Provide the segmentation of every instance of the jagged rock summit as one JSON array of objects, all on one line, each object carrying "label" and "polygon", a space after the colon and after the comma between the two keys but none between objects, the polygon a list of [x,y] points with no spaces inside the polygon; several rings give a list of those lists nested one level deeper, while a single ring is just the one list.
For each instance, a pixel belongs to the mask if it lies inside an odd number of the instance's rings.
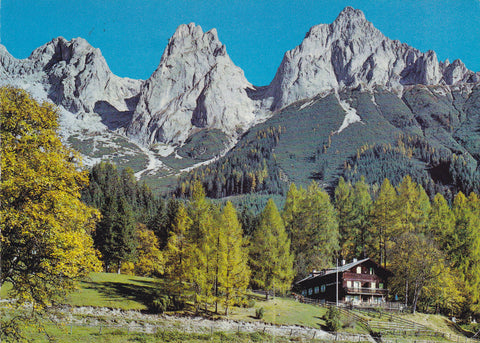
[{"label": "jagged rock summit", "polygon": [[467,69],[461,61],[457,60],[451,64],[439,62],[435,53],[431,51],[424,53],[403,43],[387,38],[366,19],[362,11],[347,6],[332,24],[322,24],[314,26],[309,30],[301,44],[294,49],[286,52],[279,68],[266,93],[271,99],[271,109],[276,110],[302,99],[309,98],[323,91],[360,87],[369,88],[379,85],[400,94],[406,85],[422,84],[426,85],[441,84],[451,85],[464,82],[479,82],[480,76]]},{"label": "jagged rock summit", "polygon": [[[98,126],[122,134],[147,147],[156,142],[180,145],[190,136],[203,129],[220,129],[232,142],[240,134],[278,110],[297,101],[311,98],[320,93],[356,88],[371,89],[381,86],[401,96],[407,86],[418,84],[429,85],[461,85],[478,82],[480,75],[469,70],[460,60],[439,62],[434,51],[423,52],[385,36],[368,21],[362,11],[347,6],[332,23],[313,26],[308,32],[300,45],[286,53],[270,86],[255,88],[246,79],[242,70],[233,63],[219,39],[215,29],[205,32],[193,23],[179,26],[164,51],[159,66],[147,81],[116,77],[110,70],[100,51],[80,37],[69,41],[59,37],[37,49],[25,60],[13,58],[0,44],[0,84],[11,84],[33,91],[38,91],[85,122],[95,119]],[[341,102],[337,93],[340,104],[348,114],[349,104]],[[91,113],[91,116],[82,117],[84,113]],[[358,121],[361,117],[351,117]]]},{"label": "jagged rock summit", "polygon": [[78,38],[68,41],[61,36],[38,48],[26,59],[22,60],[16,59],[9,54],[5,47],[1,46],[0,53],[0,78],[3,83],[22,84],[27,85],[40,84],[51,100],[71,112],[94,112],[99,105],[107,103],[118,111],[127,111],[130,106],[127,99],[135,97],[139,92],[142,81],[118,77],[111,72],[99,49],[93,48],[84,38]]},{"label": "jagged rock summit", "polygon": [[217,128],[234,135],[247,129],[255,118],[255,106],[245,90],[252,87],[245,77],[243,71],[234,65],[227,53],[225,47],[219,40],[215,28],[204,33],[201,27],[192,23],[188,25],[180,25],[169,41],[157,69],[142,87],[140,99],[127,133],[146,145],[154,141],[167,142],[183,142],[191,133],[200,128]]}]

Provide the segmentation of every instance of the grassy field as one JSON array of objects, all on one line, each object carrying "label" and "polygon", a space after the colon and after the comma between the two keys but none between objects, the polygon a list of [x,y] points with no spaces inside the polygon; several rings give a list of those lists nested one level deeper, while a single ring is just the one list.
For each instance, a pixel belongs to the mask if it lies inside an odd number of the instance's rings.
[{"label": "grassy field", "polygon": [[154,296],[156,290],[160,286],[154,279],[120,274],[104,273],[92,273],[88,279],[80,283],[80,289],[73,293],[67,298],[66,303],[75,306],[83,306],[106,307],[127,310],[147,310],[147,301]]},{"label": "grassy field", "polygon": [[[149,313],[148,304],[157,294],[161,294],[162,281],[150,278],[104,273],[92,273],[90,278],[80,283],[78,291],[73,293],[65,300],[65,304],[76,306],[107,307],[112,309],[133,310]],[[47,333],[60,342],[80,341],[85,342],[130,342],[134,341],[147,342],[161,341],[166,342],[200,342],[207,341],[220,342],[224,341],[239,342],[269,341],[274,338],[266,335],[243,333],[231,333],[215,332],[208,334],[199,334],[171,331],[150,334],[129,332],[125,327],[114,328],[107,327],[111,320],[104,323],[103,331],[99,326],[93,327],[71,326],[67,324],[59,325],[53,325],[47,319],[43,325]],[[308,328],[325,329],[325,322],[323,317],[326,313],[327,308],[300,303],[291,298],[277,297],[266,300],[263,295],[248,293],[250,307],[233,307],[228,316],[224,316],[224,307],[220,304],[216,315],[213,306],[209,307],[206,316],[212,319],[226,319],[242,322],[261,322],[279,325],[295,325]],[[436,341],[455,341],[461,336],[460,332],[453,327],[448,319],[442,316],[422,314],[401,315],[407,319],[429,327],[445,335],[446,339],[436,338]],[[363,334],[367,333],[359,324],[349,318],[343,317],[340,332]],[[27,327],[26,334],[36,342],[48,341],[46,334],[37,328]],[[182,313],[166,313],[172,315],[193,315],[192,306],[188,306]],[[5,284],[0,291],[0,297],[6,298],[11,285]],[[263,307],[265,311],[262,319],[255,318],[255,310]],[[391,336],[399,342],[408,342],[411,337],[405,337]],[[100,324],[105,318],[98,318]],[[283,342],[277,338],[275,342]],[[285,337],[284,342],[290,341]]]},{"label": "grassy field", "polygon": [[[103,273],[92,273],[89,279],[82,282],[78,291],[71,294],[65,303],[74,306],[83,306],[106,307],[127,310],[148,310],[148,300],[153,298],[161,288],[162,283],[154,279],[119,274]],[[299,303],[290,298],[276,297],[267,301],[264,297],[250,292],[249,297],[255,300],[255,306],[250,308],[240,307],[234,307],[230,312],[228,319],[243,321],[255,321],[255,309],[263,307],[265,311],[263,322],[286,325],[298,325],[316,328],[324,326],[323,316],[326,312],[325,308]],[[213,306],[209,307],[210,315],[214,318],[223,318],[224,308],[219,303],[218,314],[213,314]]]}]

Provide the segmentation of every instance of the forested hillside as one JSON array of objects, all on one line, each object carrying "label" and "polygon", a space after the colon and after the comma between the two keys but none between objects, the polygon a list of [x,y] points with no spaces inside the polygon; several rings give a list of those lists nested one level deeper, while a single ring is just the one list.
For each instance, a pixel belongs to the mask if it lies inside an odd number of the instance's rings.
[{"label": "forested hillside", "polygon": [[460,191],[467,193],[480,190],[480,111],[479,107],[480,86],[473,87],[472,92],[459,88],[451,93],[441,86],[419,86],[409,88],[401,98],[386,90],[378,88],[373,92],[353,90],[340,94],[340,101],[347,101],[361,119],[339,131],[346,112],[333,93],[294,104],[280,111],[267,121],[252,128],[225,157],[214,163],[196,169],[181,178],[176,192],[179,196],[187,193],[194,180],[201,180],[209,196],[219,198],[232,195],[258,192],[269,194],[284,194],[290,181],[305,186],[313,179],[325,185],[331,194],[341,175],[348,181],[356,181],[363,175],[368,183],[380,185],[384,178],[389,178],[395,186],[407,174],[424,187],[431,198],[438,192],[450,200]]}]

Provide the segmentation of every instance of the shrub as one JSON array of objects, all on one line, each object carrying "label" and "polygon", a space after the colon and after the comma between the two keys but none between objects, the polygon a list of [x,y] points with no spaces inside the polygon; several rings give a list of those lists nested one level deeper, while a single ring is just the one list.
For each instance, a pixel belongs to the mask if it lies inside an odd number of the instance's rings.
[{"label": "shrub", "polygon": [[151,310],[156,313],[162,313],[166,311],[167,311],[171,304],[170,297],[166,295],[162,295],[152,301],[149,305],[150,310]]},{"label": "shrub", "polygon": [[264,316],[265,311],[263,307],[259,307],[261,308],[257,308],[255,312],[255,317],[258,319],[262,319]]},{"label": "shrub", "polygon": [[337,307],[333,306],[331,306],[328,310],[325,316],[326,325],[328,330],[331,331],[337,331],[341,326],[340,317],[340,313]]},{"label": "shrub", "polygon": [[255,305],[255,300],[253,299],[249,299],[246,304],[246,307],[249,308],[253,308]]}]

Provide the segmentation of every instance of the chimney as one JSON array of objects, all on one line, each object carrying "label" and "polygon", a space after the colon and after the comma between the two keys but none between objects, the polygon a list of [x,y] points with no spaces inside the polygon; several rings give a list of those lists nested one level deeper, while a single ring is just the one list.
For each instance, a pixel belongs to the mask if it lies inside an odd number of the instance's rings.
[{"label": "chimney", "polygon": [[346,263],[346,260],[344,259],[342,259],[341,264],[343,267]]},{"label": "chimney", "polygon": [[353,263],[357,262],[357,258],[353,258],[353,262],[352,260]]}]

